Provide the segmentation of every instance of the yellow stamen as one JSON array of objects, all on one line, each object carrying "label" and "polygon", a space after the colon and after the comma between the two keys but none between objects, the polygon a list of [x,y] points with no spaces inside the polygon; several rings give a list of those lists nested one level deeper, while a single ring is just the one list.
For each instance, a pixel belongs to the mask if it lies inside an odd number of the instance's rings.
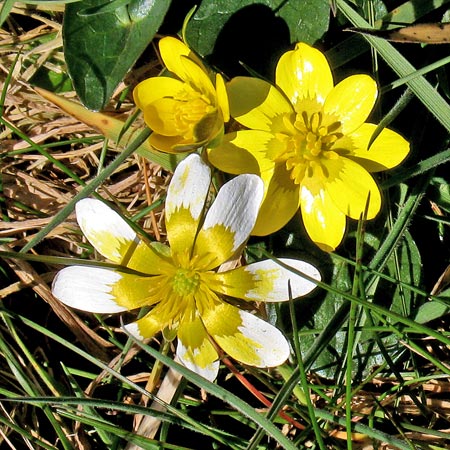
[{"label": "yellow stamen", "polygon": [[273,160],[280,163],[284,162],[292,180],[297,184],[300,184],[304,176],[309,176],[326,177],[328,172],[324,166],[324,161],[328,159],[335,159],[339,158],[339,154],[332,148],[339,139],[343,137],[341,129],[341,123],[332,117],[326,115],[321,111],[314,112],[302,111],[297,113],[293,121],[288,116],[284,117],[284,123],[287,134],[277,133],[277,138],[285,144],[283,150],[274,155]]}]

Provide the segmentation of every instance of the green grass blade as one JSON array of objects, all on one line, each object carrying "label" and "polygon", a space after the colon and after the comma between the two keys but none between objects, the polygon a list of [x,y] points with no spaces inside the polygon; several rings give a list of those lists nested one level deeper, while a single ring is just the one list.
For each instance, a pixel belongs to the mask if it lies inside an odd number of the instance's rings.
[{"label": "green grass blade", "polygon": [[[416,78],[410,79],[407,83],[416,96],[448,131],[450,131],[450,106],[429,82],[422,76]],[[364,38],[371,44],[387,63],[397,74],[401,78],[408,77],[415,73],[416,69],[403,56],[392,44],[385,40],[364,34]],[[337,0],[337,4],[339,9],[353,25],[359,28],[371,28],[369,23],[362,17],[344,0]]]}]

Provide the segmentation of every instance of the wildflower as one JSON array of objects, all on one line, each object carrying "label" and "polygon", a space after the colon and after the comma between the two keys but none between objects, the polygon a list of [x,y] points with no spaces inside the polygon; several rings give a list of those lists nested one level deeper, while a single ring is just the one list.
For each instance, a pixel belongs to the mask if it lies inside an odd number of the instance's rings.
[{"label": "wildflower", "polygon": [[379,189],[370,172],[375,172],[391,168],[399,164],[409,153],[409,143],[393,130],[384,129],[368,148],[369,143],[376,126],[365,122],[375,103],[377,96],[376,82],[368,75],[352,75],[334,86],[331,70],[324,55],[320,51],[300,42],[293,51],[286,52],[279,60],[276,70],[276,87],[257,78],[237,77],[230,82],[228,88],[231,116],[249,129],[226,134],[221,145],[208,151],[209,161],[221,170],[234,174],[245,173],[260,174],[264,183],[264,199],[253,234],[266,235],[277,231],[291,219],[299,208],[306,230],[313,241],[325,251],[333,251],[343,239],[347,217],[359,219],[368,201],[367,219],[375,218],[381,207],[381,197]]},{"label": "wildflower", "polygon": [[[100,254],[124,269],[80,266],[66,267],[58,273],[53,284],[53,294],[67,305],[86,311],[101,313],[115,313],[147,306],[151,309],[143,318],[125,326],[137,338],[150,338],[160,331],[167,337],[178,336],[177,355],[184,365],[211,380],[215,379],[219,366],[217,346],[242,363],[259,367],[278,366],[290,355],[288,342],[279,330],[256,316],[224,301],[223,297],[232,297],[246,301],[278,302],[289,300],[289,285],[294,298],[307,294],[315,287],[313,283],[270,260],[261,261],[222,272],[214,270],[241,250],[254,226],[263,194],[262,182],[258,176],[250,174],[238,176],[224,185],[207,213],[203,215],[210,184],[210,169],[197,154],[192,154],[178,165],[168,189],[166,204],[166,228],[170,247],[159,243],[145,244],[118,214],[100,201],[86,198],[76,205],[77,220],[84,234]],[[280,259],[286,264],[319,281],[320,275],[315,267],[301,260]]]},{"label": "wildflower", "polygon": [[181,41],[172,37],[165,37],[159,41],[160,53],[163,61],[167,68],[176,78],[167,76],[153,77],[145,80],[137,85],[133,94],[136,105],[143,111],[145,121],[153,132],[149,139],[152,146],[158,150],[168,152],[191,151],[217,139],[223,134],[223,126],[229,119],[228,100],[224,80],[220,74],[215,75],[215,87],[211,80],[208,72],[198,57]]}]

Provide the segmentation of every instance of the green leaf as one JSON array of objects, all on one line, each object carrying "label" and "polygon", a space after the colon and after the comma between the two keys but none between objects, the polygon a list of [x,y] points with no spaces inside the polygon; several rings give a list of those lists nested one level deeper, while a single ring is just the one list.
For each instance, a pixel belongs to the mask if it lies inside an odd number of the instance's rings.
[{"label": "green leaf", "polygon": [[[432,301],[425,303],[421,305],[417,312],[415,319],[417,323],[423,324],[431,321],[441,317],[449,312],[449,307],[446,305],[436,300],[432,300]],[[448,289],[446,293],[448,296]]]},{"label": "green leaf", "polygon": [[61,73],[53,71],[48,69],[44,66],[41,66],[35,73],[30,80],[31,84],[56,93],[60,93],[67,92],[73,89],[71,81],[67,74],[63,72]]},{"label": "green leaf", "polygon": [[93,110],[100,110],[107,105],[115,89],[153,38],[162,22],[170,4],[170,0],[129,0],[125,3],[115,1],[117,8],[113,11],[108,10],[102,12],[101,6],[105,4],[105,0],[84,0],[79,2],[67,5],[63,25],[64,50],[69,72],[76,92],[85,106]]},{"label": "green leaf", "polygon": [[275,66],[276,62],[283,51],[292,44],[301,41],[312,44],[321,38],[328,29],[329,19],[329,0],[307,0],[288,2],[284,0],[204,0],[189,22],[186,28],[186,37],[190,46],[203,56],[212,55],[211,63],[224,70],[227,75],[232,76],[242,71],[241,62],[254,71],[264,76],[273,76],[272,70]]}]

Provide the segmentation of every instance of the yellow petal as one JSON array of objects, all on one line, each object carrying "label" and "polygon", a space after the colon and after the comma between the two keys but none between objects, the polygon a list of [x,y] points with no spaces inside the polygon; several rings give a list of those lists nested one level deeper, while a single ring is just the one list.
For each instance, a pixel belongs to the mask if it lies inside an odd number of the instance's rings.
[{"label": "yellow petal", "polygon": [[202,318],[208,332],[224,351],[233,358],[245,364],[260,367],[273,367],[281,364],[289,357],[289,345],[282,333],[276,328],[252,314],[242,311],[232,305],[221,303],[214,308],[206,311]]},{"label": "yellow petal", "polygon": [[248,238],[254,226],[263,196],[263,183],[258,176],[251,174],[242,174],[222,186],[213,204],[208,211],[202,226],[195,241],[194,254],[199,260],[198,264],[205,270],[213,269],[232,257],[241,246]]},{"label": "yellow petal", "polygon": [[225,83],[223,78],[221,74],[217,73],[216,76],[216,89],[217,101],[218,105],[221,110],[224,122],[228,122],[230,118],[230,112],[229,107],[228,96]]},{"label": "yellow petal", "polygon": [[100,313],[115,313],[138,308],[149,303],[147,299],[154,277],[143,277],[114,270],[95,267],[77,266],[71,266],[65,268],[58,273],[54,280],[52,289],[55,296],[65,304],[74,308],[89,312]]},{"label": "yellow petal", "polygon": [[208,74],[204,69],[194,62],[186,57],[181,57],[181,66],[184,67],[184,74],[182,79],[185,83],[189,84],[192,88],[199,92],[203,94],[210,100],[213,105],[216,105],[216,92],[212,82]]},{"label": "yellow petal", "polygon": [[287,224],[294,215],[298,208],[299,202],[299,186],[294,183],[290,178],[283,164],[278,164],[273,171],[265,171],[261,174],[265,187],[266,191],[263,203],[262,203],[255,227],[252,232],[252,235],[263,236],[273,233],[277,231]]},{"label": "yellow petal", "polygon": [[[170,249],[162,244],[155,242],[148,245],[144,242],[140,241],[135,249],[124,257],[122,264],[126,265],[128,268],[147,274],[155,275],[164,273],[171,267],[167,261],[170,254]],[[166,249],[163,255],[162,248]]]},{"label": "yellow petal", "polygon": [[304,43],[297,43],[295,50],[284,53],[281,57],[277,65],[276,72],[276,83],[283,91],[294,106],[299,100],[306,99],[315,99],[322,105],[333,87],[333,80],[331,71],[328,63],[324,55],[318,50]]},{"label": "yellow petal", "polygon": [[[211,283],[213,286],[217,286],[216,291],[221,294],[250,301],[277,302],[289,300],[289,287],[290,285],[292,298],[296,298],[307,294],[313,290],[316,286],[315,284],[285,268],[271,260],[265,260],[225,272],[214,273],[212,276],[217,284]],[[299,260],[281,258],[280,261],[298,271],[320,281],[321,277],[317,269],[309,263]]]},{"label": "yellow petal", "polygon": [[346,224],[346,217],[335,205],[326,191],[322,188],[317,189],[317,183],[307,177],[303,181],[300,193],[301,197],[301,213],[304,225],[307,232],[310,237],[323,251],[330,252],[334,250],[341,242],[345,232]]},{"label": "yellow petal", "polygon": [[205,71],[206,71],[200,59],[189,48],[185,43],[176,38],[168,36],[163,38],[159,41],[159,46],[161,57],[168,70],[178,76],[179,78],[184,79],[185,68],[181,62],[182,57],[186,57],[190,59],[203,69]]},{"label": "yellow petal", "polygon": [[210,169],[201,159],[198,154],[191,154],[178,165],[174,173],[168,189],[166,203],[166,226],[168,238],[172,250],[172,254],[185,253],[190,253],[198,228],[205,201],[209,191],[210,179]]},{"label": "yellow petal", "polygon": [[187,131],[179,128],[176,115],[179,108],[179,101],[172,98],[160,98],[145,107],[144,112],[144,119],[148,126],[155,132],[161,135],[170,137],[182,135]]},{"label": "yellow petal", "polygon": [[133,97],[135,102],[139,109],[143,110],[145,114],[145,108],[160,98],[169,97],[174,97],[184,90],[185,86],[183,82],[174,78],[166,77],[160,76],[162,77],[151,77],[139,83],[133,91]]},{"label": "yellow petal", "polygon": [[193,134],[194,142],[197,143],[205,144],[214,139],[217,135],[221,133],[223,129],[223,118],[221,112],[217,109],[215,109],[210,112],[204,115],[195,125],[193,129]]},{"label": "yellow petal", "polygon": [[142,340],[148,338],[152,338],[156,334],[164,329],[168,325],[163,321],[161,321],[161,317],[152,310],[147,314],[143,317],[135,322],[125,325],[124,328],[132,335],[137,339]]},{"label": "yellow petal", "polygon": [[263,80],[247,77],[236,77],[230,81],[227,85],[228,96],[230,104],[230,113],[233,118],[243,125],[251,129],[255,129],[269,131],[278,131],[278,128],[282,126],[284,116],[293,114],[293,107],[280,91],[275,87]]},{"label": "yellow petal", "polygon": [[341,122],[342,126],[342,130],[344,134],[351,133],[364,123],[372,110],[377,98],[378,91],[375,81],[370,77],[366,75],[354,75],[344,79],[334,87],[327,97],[324,106],[324,112],[335,116],[337,120]]},{"label": "yellow petal", "polygon": [[164,136],[156,133],[152,133],[149,138],[149,142],[152,147],[160,151],[173,154],[167,156],[172,156],[179,153],[176,149],[178,145],[192,145],[192,140],[187,140],[181,136]]},{"label": "yellow petal", "polygon": [[351,153],[348,157],[357,162],[370,172],[374,172],[389,169],[394,167],[401,163],[409,153],[410,147],[409,143],[400,135],[394,131],[386,128],[380,133],[372,144],[368,150],[369,142],[376,128],[376,125],[365,123],[349,136],[352,141],[352,149]]},{"label": "yellow petal", "polygon": [[260,174],[265,171],[273,168],[274,164],[266,155],[271,151],[276,152],[276,146],[281,147],[281,142],[274,138],[273,134],[267,131],[251,130],[243,130],[232,133],[228,133],[224,136],[220,145],[214,148],[208,149],[208,158],[211,164],[224,172],[233,174],[248,173]]},{"label": "yellow petal", "polygon": [[368,199],[370,200],[367,215],[367,219],[372,219],[377,215],[381,207],[381,195],[378,187],[371,175],[361,166],[348,158],[340,158],[336,160],[327,160],[325,165],[328,175],[323,183],[323,186],[336,206],[341,212],[354,219],[360,219],[365,209]]},{"label": "yellow petal", "polygon": [[184,321],[180,324],[177,335],[178,335],[177,355],[182,363],[187,367],[212,382],[217,376],[219,365],[218,354],[214,347],[210,341],[207,333],[203,324],[199,318],[195,317],[192,321]]}]

